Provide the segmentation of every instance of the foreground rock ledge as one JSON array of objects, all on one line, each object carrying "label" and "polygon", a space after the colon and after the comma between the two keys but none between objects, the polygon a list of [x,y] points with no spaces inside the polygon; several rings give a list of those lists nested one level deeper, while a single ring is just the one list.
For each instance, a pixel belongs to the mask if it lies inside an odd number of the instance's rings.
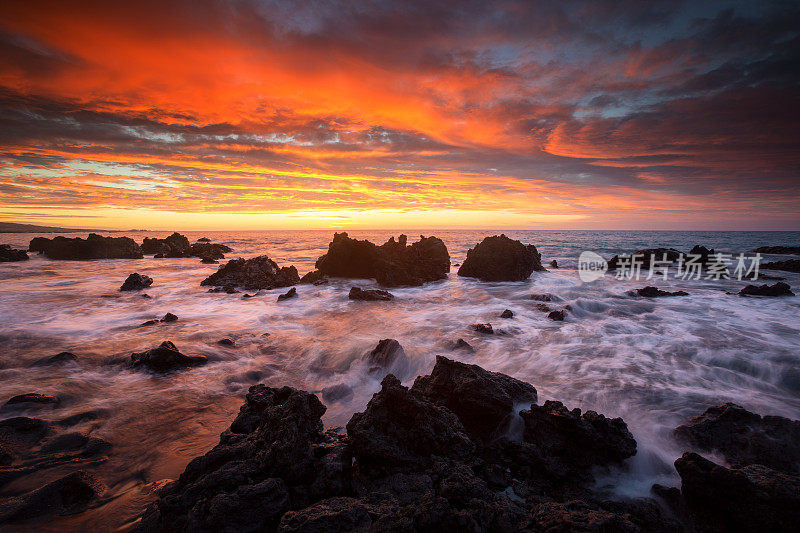
[{"label": "foreground rock ledge", "polygon": [[[410,389],[391,374],[386,376],[364,412],[353,415],[344,434],[324,429],[321,420],[326,408],[315,395],[289,387],[273,388],[262,385],[252,386],[237,417],[212,450],[191,461],[179,479],[160,490],[157,500],[147,509],[139,526],[140,531],[572,531],[676,531],[681,527],[663,514],[654,500],[645,499],[617,502],[602,501],[591,493],[592,468],[605,464],[615,464],[636,452],[623,421],[577,411],[564,413],[554,404],[525,419],[525,438],[513,441],[504,435],[514,409],[536,400],[535,388],[511,377],[439,357],[431,376],[420,377]],[[542,435],[570,445],[568,454],[550,455],[551,449],[540,442]],[[530,443],[528,435],[540,435]]]}]

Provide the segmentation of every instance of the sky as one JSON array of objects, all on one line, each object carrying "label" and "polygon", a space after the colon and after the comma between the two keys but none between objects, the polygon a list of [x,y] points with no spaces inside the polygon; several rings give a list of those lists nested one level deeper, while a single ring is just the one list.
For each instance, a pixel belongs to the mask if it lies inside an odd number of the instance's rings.
[{"label": "sky", "polygon": [[452,228],[800,230],[800,4],[796,2],[567,1],[308,1],[4,1],[0,2],[0,220],[48,225],[117,229]]}]

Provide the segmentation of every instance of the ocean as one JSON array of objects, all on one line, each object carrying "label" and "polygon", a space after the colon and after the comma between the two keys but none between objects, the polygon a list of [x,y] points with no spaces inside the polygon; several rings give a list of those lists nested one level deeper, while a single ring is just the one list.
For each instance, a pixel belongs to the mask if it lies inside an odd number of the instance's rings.
[{"label": "ocean", "polygon": [[[190,460],[211,448],[236,415],[249,385],[292,386],[315,392],[333,385],[345,384],[353,394],[326,404],[325,424],[342,427],[379,389],[383,374],[369,373],[364,357],[382,339],[397,338],[409,358],[390,370],[409,386],[417,375],[430,373],[437,353],[527,381],[538,389],[540,403],[549,399],[625,420],[638,443],[638,452],[625,468],[603,474],[597,483],[622,496],[646,495],[653,483],[676,485],[679,481],[671,463],[684,451],[671,437],[673,427],[710,407],[730,400],[756,413],[800,418],[800,297],[775,298],[737,297],[744,280],[619,280],[610,274],[592,283],[581,282],[576,267],[579,253],[589,250],[606,257],[650,247],[671,247],[687,252],[696,244],[735,254],[768,245],[800,245],[800,232],[544,231],[503,231],[508,237],[536,245],[546,266],[555,258],[561,268],[534,273],[527,282],[487,283],[456,276],[454,265],[448,279],[420,287],[392,289],[394,302],[353,302],[346,297],[350,286],[376,287],[374,280],[335,280],[323,286],[298,285],[299,298],[277,303],[285,288],[262,292],[256,297],[242,300],[242,294],[210,294],[199,283],[220,266],[203,264],[196,258],[85,261],[54,261],[31,253],[31,261],[0,264],[0,404],[15,394],[38,392],[60,396],[61,404],[51,409],[14,410],[13,414],[57,419],[91,410],[97,413],[87,431],[112,443],[107,462],[80,466],[96,474],[108,487],[103,505],[75,517],[59,517],[43,527],[119,527],[132,522],[152,498],[152,490],[166,479],[178,477]],[[204,236],[235,249],[225,259],[266,254],[282,266],[293,264],[303,275],[326,250],[334,231],[181,232],[192,241]],[[164,376],[126,369],[118,361],[171,339],[185,355],[206,354],[210,364]],[[454,264],[463,262],[468,249],[496,231],[405,231],[412,243],[421,234],[443,238]],[[149,300],[117,289],[132,271],[153,277]],[[26,490],[67,473],[69,468],[59,467],[12,482],[3,492]],[[552,308],[569,308],[565,322],[551,321],[530,298],[531,294],[553,294]],[[651,299],[630,297],[626,292],[647,285],[690,293],[685,297]],[[78,354],[78,363],[61,367],[30,367],[32,361],[64,351]],[[381,244],[397,231],[347,231],[351,236]],[[24,247],[36,234],[0,234],[0,242]],[[144,328],[138,325],[171,311],[180,320]],[[475,348],[475,353],[450,352],[448,343],[463,338]],[[785,278],[795,292],[800,292],[800,274],[768,271]],[[121,232],[140,243],[145,236],[166,237],[170,232]],[[479,335],[470,324],[491,322],[497,334]],[[498,318],[505,308],[514,311],[513,319]],[[221,338],[234,339],[235,347],[218,345]],[[764,261],[787,258],[764,255]]]}]

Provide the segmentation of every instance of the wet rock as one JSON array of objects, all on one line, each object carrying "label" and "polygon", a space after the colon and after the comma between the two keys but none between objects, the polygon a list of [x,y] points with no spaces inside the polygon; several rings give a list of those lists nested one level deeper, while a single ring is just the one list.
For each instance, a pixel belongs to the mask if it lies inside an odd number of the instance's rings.
[{"label": "wet rock", "polygon": [[297,292],[296,288],[292,287],[290,290],[285,293],[278,296],[277,301],[280,302],[289,299],[297,297]]},{"label": "wet rock", "polygon": [[702,415],[691,418],[675,429],[675,435],[682,442],[705,452],[720,451],[732,467],[742,467],[753,464],[760,464],[779,471],[800,475],[800,422],[777,416],[760,416],[732,403],[726,403],[719,406],[709,408]]},{"label": "wet rock", "polygon": [[548,318],[554,321],[564,321],[565,319],[565,311],[563,310],[556,310],[549,312],[548,317]]},{"label": "wet rock", "polygon": [[154,371],[164,372],[177,369],[205,364],[208,359],[204,356],[187,356],[179,352],[179,351],[171,341],[164,341],[159,347],[131,355],[130,364],[132,368],[144,367]]},{"label": "wet rock", "polygon": [[[665,259],[670,262],[674,262],[679,260],[682,254],[678,250],[671,248],[655,248],[653,249],[646,249],[637,251],[629,255],[636,256],[637,264],[641,263],[641,270],[649,270],[653,265],[653,260],[660,262]],[[620,256],[616,255],[608,262],[608,270],[616,270],[621,264]],[[630,265],[630,259],[628,259],[628,265]]]},{"label": "wet rock", "polygon": [[322,397],[324,401],[336,402],[343,400],[348,400],[353,397],[353,391],[351,387],[343,383],[342,383],[322,388]]},{"label": "wet rock", "polygon": [[547,294],[531,294],[530,297],[531,300],[543,302],[550,302],[554,299],[551,295]]},{"label": "wet rock", "polygon": [[137,273],[133,273],[128,276],[120,288],[119,291],[134,291],[146,289],[152,285],[153,279],[145,275],[141,275]]},{"label": "wet rock", "polygon": [[459,276],[474,277],[484,281],[522,281],[528,279],[532,272],[545,270],[541,263],[541,255],[533,245],[525,245],[518,241],[510,239],[504,235],[487,237],[480,243],[468,251],[466,259],[457,272]]},{"label": "wet rock", "polygon": [[535,305],[537,310],[542,312],[549,313],[551,312],[551,308],[543,303],[539,303]]},{"label": "wet rock", "polygon": [[699,262],[704,265],[706,265],[715,261],[716,261],[715,255],[716,253],[714,249],[710,249],[700,245],[696,245],[690,250],[689,255],[692,256],[700,256]]},{"label": "wet rock", "polygon": [[220,287],[216,287],[209,289],[208,293],[217,293],[236,294],[240,292],[232,285],[225,285]]},{"label": "wet rock", "polygon": [[206,243],[211,242],[211,239],[210,239],[206,237],[202,237],[202,238],[197,239],[197,243],[198,242]]},{"label": "wet rock", "polygon": [[618,463],[636,454],[637,447],[636,442],[621,418],[610,419],[591,410],[581,415],[581,410],[577,408],[569,410],[559,401],[546,401],[542,406],[532,405],[530,409],[521,411],[520,416],[524,422],[523,441],[534,446],[538,454],[557,467],[556,470],[567,474],[580,473],[592,466]]},{"label": "wet rock", "polygon": [[152,320],[148,320],[140,324],[139,327],[147,327],[155,325],[159,323],[159,321],[154,319],[150,319]]},{"label": "wet rock", "polygon": [[800,246],[764,246],[757,248],[752,252],[767,254],[780,255],[800,255]]},{"label": "wet rock", "polygon": [[89,473],[82,471],[78,471],[50,483],[40,488],[23,495],[6,501],[0,505],[0,523],[11,523],[46,515],[67,515],[79,513],[87,509],[104,492],[104,486],[99,480]]},{"label": "wet rock", "polygon": [[204,257],[203,259],[202,257],[201,263],[206,264],[217,264],[220,262],[210,257]]},{"label": "wet rock", "polygon": [[32,251],[38,251],[50,259],[63,260],[119,259],[138,259],[143,257],[141,249],[133,240],[127,237],[105,237],[92,233],[86,239],[76,238],[68,238],[60,236],[50,239],[39,237],[33,239],[28,247]]},{"label": "wet rock", "polygon": [[793,531],[800,522],[800,477],[778,472],[762,465],[751,465],[738,469],[729,469],[714,463],[694,453],[686,453],[674,462],[681,479],[681,491],[688,506],[702,531]]},{"label": "wet rock", "polygon": [[13,249],[10,245],[6,244],[0,244],[0,262],[15,262],[28,260],[29,258],[27,254],[24,250]]},{"label": "wet rock", "polygon": [[148,294],[144,293],[146,294],[142,294],[141,297],[145,299],[151,299],[152,297]]},{"label": "wet rock", "polygon": [[550,262],[550,266],[553,268],[559,268],[559,266],[556,259],[555,261],[555,259]]},{"label": "wet rock", "polygon": [[374,278],[376,274],[376,265],[378,261],[378,253],[377,246],[369,241],[353,239],[344,233],[335,233],[332,241],[329,245],[327,253],[322,256],[316,261],[315,266],[323,275],[334,277],[355,278]]},{"label": "wet rock", "polygon": [[5,405],[28,404],[48,404],[57,405],[60,401],[58,397],[39,393],[27,393],[14,396],[7,401]]},{"label": "wet rock", "polygon": [[76,362],[78,358],[76,355],[70,352],[61,352],[50,357],[46,357],[36,360],[31,366],[51,366],[64,364],[74,362]]},{"label": "wet rock", "polygon": [[507,319],[513,318],[514,314],[511,310],[507,309],[500,314],[500,318]]},{"label": "wet rock", "polygon": [[448,349],[452,351],[463,351],[467,353],[474,353],[475,351],[472,345],[471,346],[468,342],[461,338],[460,337],[457,341],[448,343]]},{"label": "wet rock", "polygon": [[160,254],[164,257],[184,257],[190,252],[191,245],[187,237],[175,232],[165,239],[157,238],[151,238],[145,237],[142,243],[141,247],[143,254]]},{"label": "wet rock", "polygon": [[201,286],[230,286],[239,287],[249,290],[271,289],[290,286],[295,284],[300,280],[295,266],[283,267],[279,268],[277,264],[266,256],[262,255],[251,259],[239,259],[231,260],[210,276],[201,282]]},{"label": "wet rock", "polygon": [[760,265],[760,269],[776,270],[787,271],[789,272],[800,273],[800,259],[793,259],[789,260],[764,263]]},{"label": "wet rock", "polygon": [[352,287],[348,296],[350,300],[375,301],[389,301],[394,299],[394,296],[390,293],[384,290],[362,289],[359,287]]},{"label": "wet rock", "polygon": [[480,333],[487,334],[492,334],[494,333],[492,325],[488,323],[482,324],[475,324],[471,326],[473,330]]},{"label": "wet rock", "polygon": [[537,402],[537,390],[531,385],[503,374],[488,371],[476,365],[466,364],[448,359],[442,356],[437,356],[434,368],[430,375],[417,377],[411,390],[448,409],[457,416],[473,439],[486,440],[504,430],[509,420],[515,414],[513,410],[516,404]]},{"label": "wet rock", "polygon": [[739,291],[739,296],[768,296],[772,297],[787,296],[795,296],[789,285],[783,282],[779,282],[773,285],[761,284],[763,285],[748,285]]},{"label": "wet rock", "polygon": [[160,320],[161,322],[168,323],[173,322],[178,320],[178,317],[174,314],[170,312],[167,312]]},{"label": "wet rock", "polygon": [[378,345],[367,355],[366,359],[369,372],[375,372],[388,369],[395,365],[399,361],[408,359],[404,350],[398,341],[394,339],[384,339],[379,341]]},{"label": "wet rock", "polygon": [[217,344],[224,346],[233,347],[235,346],[235,341],[229,338],[224,338],[217,341]]},{"label": "wet rock", "polygon": [[328,278],[323,273],[318,270],[314,270],[307,273],[303,276],[299,280],[298,284],[307,284],[320,285],[328,283]]},{"label": "wet rock", "polygon": [[656,287],[652,286],[645,286],[647,287],[636,289],[630,292],[632,295],[651,298],[661,297],[682,296],[688,296],[688,293],[684,291],[678,291],[672,292],[661,290]]},{"label": "wet rock", "polygon": [[233,251],[230,247],[220,244],[213,244],[197,243],[191,245],[187,257],[200,257],[203,263],[209,263],[209,261],[214,261],[225,258],[225,254]]}]

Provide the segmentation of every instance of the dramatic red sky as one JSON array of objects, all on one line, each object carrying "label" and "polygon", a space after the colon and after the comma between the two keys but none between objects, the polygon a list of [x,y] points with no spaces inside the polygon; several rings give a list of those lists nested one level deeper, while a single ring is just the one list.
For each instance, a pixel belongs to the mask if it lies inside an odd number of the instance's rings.
[{"label": "dramatic red sky", "polygon": [[0,220],[76,227],[186,229],[371,227],[375,228],[800,229],[800,10],[795,2],[519,2],[300,2],[212,0],[114,2],[5,0],[0,3]]}]

